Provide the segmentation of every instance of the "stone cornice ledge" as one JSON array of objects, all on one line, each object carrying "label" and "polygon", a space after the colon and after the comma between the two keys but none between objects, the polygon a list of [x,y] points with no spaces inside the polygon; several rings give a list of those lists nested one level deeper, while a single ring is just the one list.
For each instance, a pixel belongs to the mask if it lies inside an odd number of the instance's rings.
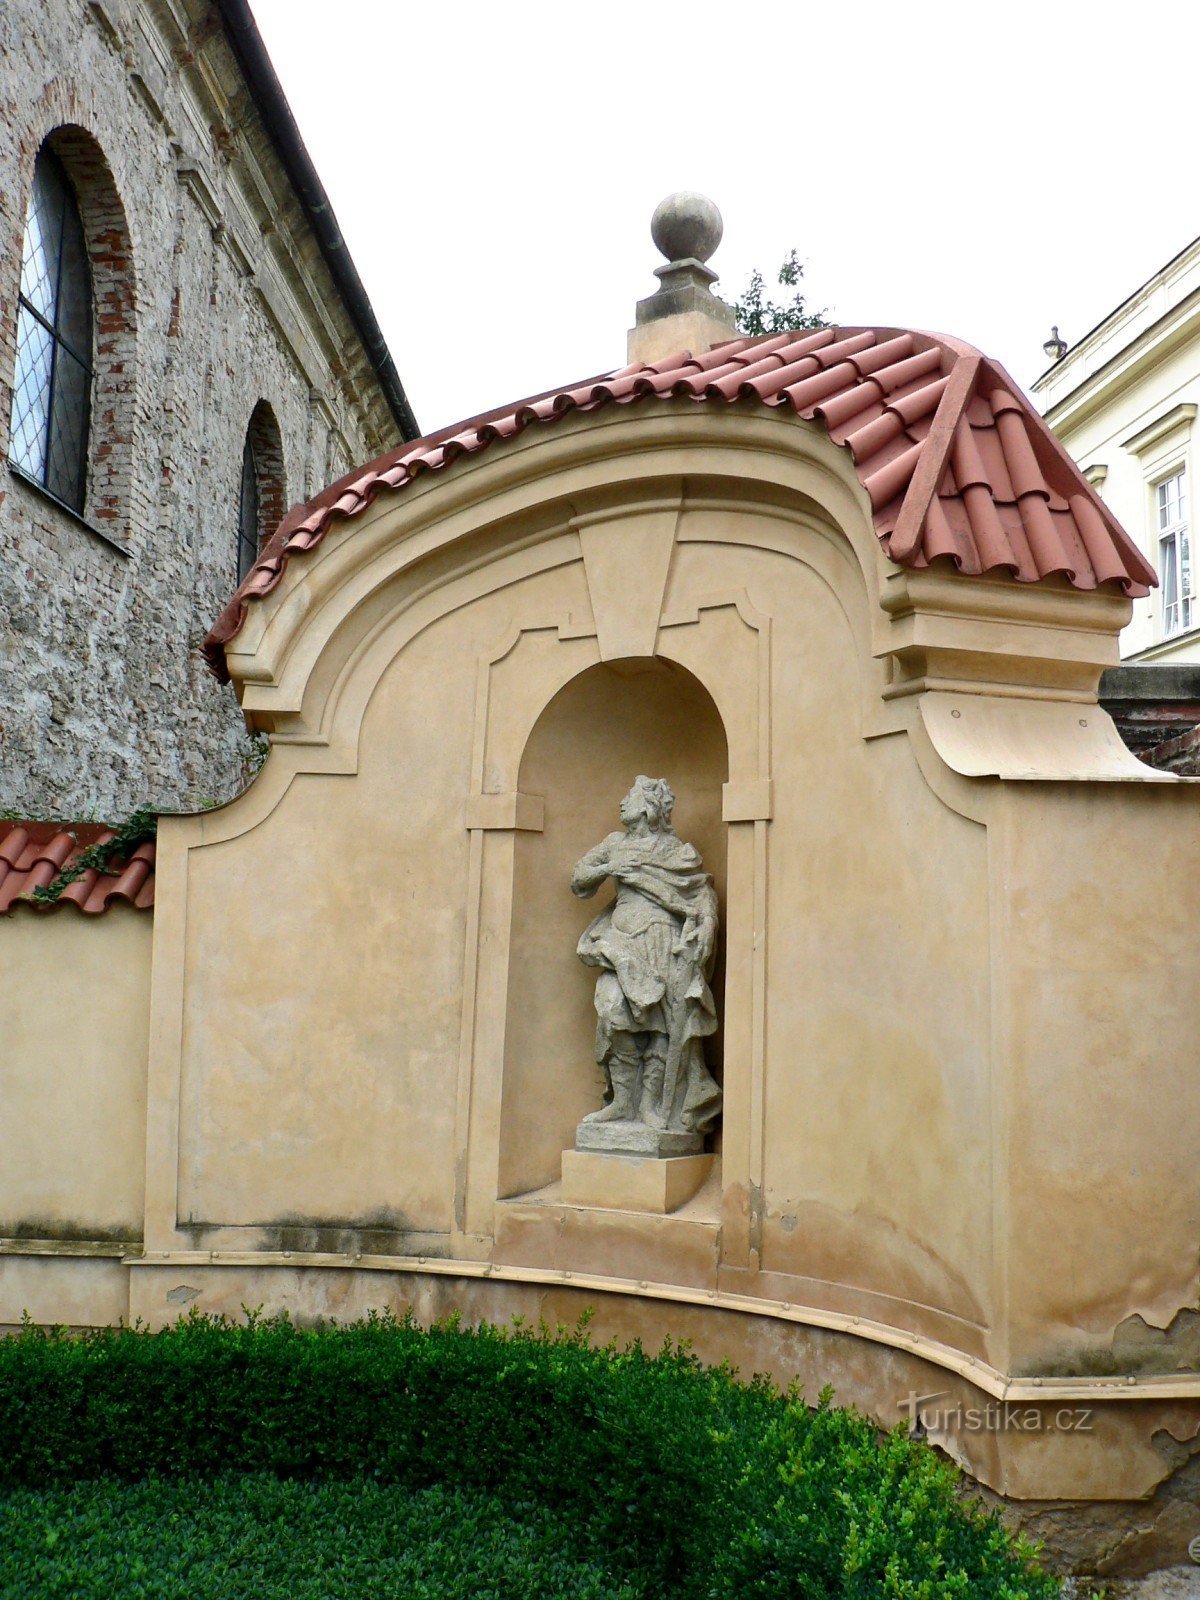
[{"label": "stone cornice ledge", "polygon": [[[1117,348],[1108,358],[1045,408],[1043,418],[1061,437],[1084,422],[1147,371],[1200,332],[1200,290],[1193,290],[1180,302]],[[1039,389],[1039,379],[1032,390],[1039,400],[1045,401],[1048,389]],[[1085,341],[1076,349],[1083,352]]]},{"label": "stone cornice ledge", "polygon": [[1064,583],[1019,584],[1015,580],[969,577],[953,572],[895,570],[887,578],[880,604],[892,622],[878,655],[893,658],[894,676],[887,699],[950,687],[967,692],[1025,698],[1072,699],[1095,703],[1101,671],[1119,662],[1118,634],[1131,615],[1132,603],[1125,595],[1099,590],[1086,594]]},{"label": "stone cornice ledge", "polygon": [[880,602],[891,621],[889,635],[876,653],[891,658],[893,677],[883,696],[896,704],[915,699],[923,725],[939,758],[958,775],[1012,780],[1158,782],[1173,779],[1139,762],[1123,743],[1110,717],[1097,704],[1100,675],[1118,660],[1118,634],[1133,609],[1126,595],[1100,590],[1084,594],[1064,583],[1032,585],[927,570],[892,572]]}]

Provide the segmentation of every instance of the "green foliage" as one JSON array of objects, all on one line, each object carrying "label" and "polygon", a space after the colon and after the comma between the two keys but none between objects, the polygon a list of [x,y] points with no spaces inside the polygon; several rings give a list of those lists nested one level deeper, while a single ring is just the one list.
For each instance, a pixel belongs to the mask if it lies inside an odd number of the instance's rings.
[{"label": "green foliage", "polygon": [[84,850],[76,860],[62,869],[47,886],[34,888],[31,897],[37,904],[54,904],[68,886],[83,877],[89,869],[108,873],[117,863],[124,862],[139,845],[155,837],[157,828],[157,816],[148,809],[138,809],[115,829],[111,839]]},{"label": "green foliage", "polygon": [[408,1600],[466,1600],[495,1595],[511,1600],[638,1600],[640,1590],[614,1582],[603,1568],[575,1556],[571,1532],[545,1507],[511,1508],[493,1497],[440,1486],[414,1491],[362,1477],[303,1483],[253,1473],[205,1480],[154,1478],[127,1486],[99,1480],[69,1490],[19,1491],[0,1504],[0,1594],[57,1600],[115,1600],[132,1595],[174,1600],[365,1600],[374,1595],[404,1596]]},{"label": "green foliage", "polygon": [[[1037,1571],[991,1515],[960,1500],[958,1474],[927,1448],[823,1401],[815,1411],[761,1378],[742,1384],[728,1368],[706,1370],[683,1348],[593,1350],[582,1331],[464,1329],[453,1321],[426,1334],[413,1323],[378,1315],[344,1328],[299,1329],[281,1318],[233,1324],[194,1315],[163,1331],[102,1330],[79,1337],[29,1328],[0,1344],[0,1483],[29,1561],[38,1523],[65,1538],[83,1516],[101,1542],[141,1505],[123,1486],[151,1476],[211,1482],[194,1504],[211,1508],[178,1535],[189,1549],[262,1544],[252,1516],[242,1532],[211,1530],[237,1510],[239,1492],[214,1486],[229,1474],[262,1474],[308,1486],[317,1530],[344,1486],[367,1482],[389,1493],[387,1516],[408,1519],[422,1495],[458,1496],[481,1540],[516,1572],[574,1562],[541,1586],[547,1598],[598,1593],[700,1600],[930,1599],[961,1595],[976,1600],[1052,1600],[1058,1582]],[[429,1590],[514,1596],[537,1592],[508,1577],[472,1590]],[[154,1518],[170,1517],[170,1491],[154,1478],[146,1491]],[[50,1487],[107,1477],[107,1490],[55,1497]],[[245,1503],[282,1504],[258,1477]],[[187,1585],[125,1592],[190,1595]],[[570,1533],[562,1545],[547,1539],[556,1526]]]},{"label": "green foliage", "polygon": [[742,335],[755,336],[796,330],[815,329],[828,325],[828,310],[809,311],[803,292],[796,287],[803,275],[803,266],[793,248],[782,263],[777,276],[778,285],[794,290],[790,299],[778,303],[765,299],[765,282],[761,272],[755,268],[748,286],[735,303],[734,309],[738,330]]}]

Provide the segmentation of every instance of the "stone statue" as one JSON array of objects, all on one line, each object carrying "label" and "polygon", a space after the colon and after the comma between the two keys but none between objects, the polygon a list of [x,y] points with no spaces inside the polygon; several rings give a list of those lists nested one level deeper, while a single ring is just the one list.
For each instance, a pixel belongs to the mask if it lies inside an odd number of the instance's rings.
[{"label": "stone statue", "polygon": [[576,1148],[660,1155],[692,1154],[703,1150],[703,1137],[720,1112],[721,1092],[705,1064],[702,1041],[718,1027],[709,981],[716,949],[718,910],[712,880],[693,845],[681,841],[672,827],[673,793],[666,780],[638,776],[619,808],[625,832],[613,832],[578,862],[572,877],[572,892],[583,898],[592,896],[607,877],[616,885],[616,899],[590,924],[577,944],[583,963],[602,969],[596,985],[596,1058],[606,1073],[610,1094],[606,1105],[584,1118],[577,1131]]}]

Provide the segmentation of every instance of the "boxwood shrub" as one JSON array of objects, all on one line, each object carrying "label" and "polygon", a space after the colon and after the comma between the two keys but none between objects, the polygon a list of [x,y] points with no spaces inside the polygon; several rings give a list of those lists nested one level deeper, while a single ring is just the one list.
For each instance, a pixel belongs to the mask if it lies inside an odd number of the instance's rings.
[{"label": "boxwood shrub", "polygon": [[[159,1332],[111,1328],[77,1336],[30,1327],[0,1344],[0,1488],[11,1533],[85,1509],[97,1527],[141,1504],[152,1521],[174,1496],[226,1519],[258,1502],[309,1506],[301,1521],[306,1541],[335,1526],[348,1485],[379,1504],[402,1543],[423,1505],[439,1528],[488,1529],[512,1571],[470,1589],[430,1588],[430,1594],[660,1597],[762,1600],[886,1597],[908,1600],[1050,1600],[1060,1589],[992,1515],[963,1497],[956,1469],[898,1429],[886,1434],[823,1395],[815,1408],[761,1378],[742,1383],[730,1368],[705,1369],[686,1349],[593,1349],[584,1330],[465,1328],[453,1320],[432,1330],[377,1314],[349,1326],[305,1327],[250,1315],[244,1324],[194,1314]],[[422,1592],[415,1580],[399,1587],[358,1584],[357,1594]],[[523,1565],[537,1576],[525,1590],[514,1575]]]},{"label": "boxwood shrub", "polygon": [[0,1498],[0,1596],[20,1600],[370,1600],[383,1596],[406,1600],[641,1600],[643,1589],[614,1580],[602,1564],[578,1557],[568,1529],[548,1507],[512,1507],[496,1497],[437,1486],[413,1492],[361,1476],[334,1480],[288,1481],[262,1474],[228,1474],[212,1478],[151,1478],[128,1484],[102,1478],[65,1488],[14,1491]]}]

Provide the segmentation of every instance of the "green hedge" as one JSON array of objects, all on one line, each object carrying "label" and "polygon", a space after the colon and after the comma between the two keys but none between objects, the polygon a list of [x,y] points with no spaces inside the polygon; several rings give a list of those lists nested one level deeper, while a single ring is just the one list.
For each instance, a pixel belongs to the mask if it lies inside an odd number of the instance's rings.
[{"label": "green hedge", "polygon": [[438,1489],[499,1502],[520,1525],[548,1513],[569,1531],[575,1560],[601,1568],[637,1596],[788,1598],[904,1596],[904,1600],[1047,1600],[1059,1590],[991,1516],[961,1499],[957,1472],[899,1430],[883,1436],[856,1413],[779,1394],[765,1379],[741,1384],[729,1369],[705,1370],[687,1351],[594,1350],[582,1334],[465,1329],[453,1323],[426,1333],[412,1322],[374,1316],[345,1328],[299,1329],[287,1321],[250,1318],[244,1326],[194,1315],[157,1334],[123,1328],[76,1337],[29,1328],[0,1344],[0,1489],[20,1491],[99,1478],[200,1477],[247,1473],[327,1484],[360,1476],[412,1495]]},{"label": "green hedge", "polygon": [[546,1507],[513,1508],[497,1498],[438,1486],[415,1492],[360,1477],[304,1483],[255,1473],[208,1478],[157,1478],[130,1484],[99,1480],[54,1490],[13,1492],[0,1500],[0,1598],[35,1600],[366,1600],[379,1595],[408,1600],[478,1600],[484,1596],[529,1600],[639,1600],[642,1590],[615,1582],[603,1565],[577,1557],[569,1529]]}]

